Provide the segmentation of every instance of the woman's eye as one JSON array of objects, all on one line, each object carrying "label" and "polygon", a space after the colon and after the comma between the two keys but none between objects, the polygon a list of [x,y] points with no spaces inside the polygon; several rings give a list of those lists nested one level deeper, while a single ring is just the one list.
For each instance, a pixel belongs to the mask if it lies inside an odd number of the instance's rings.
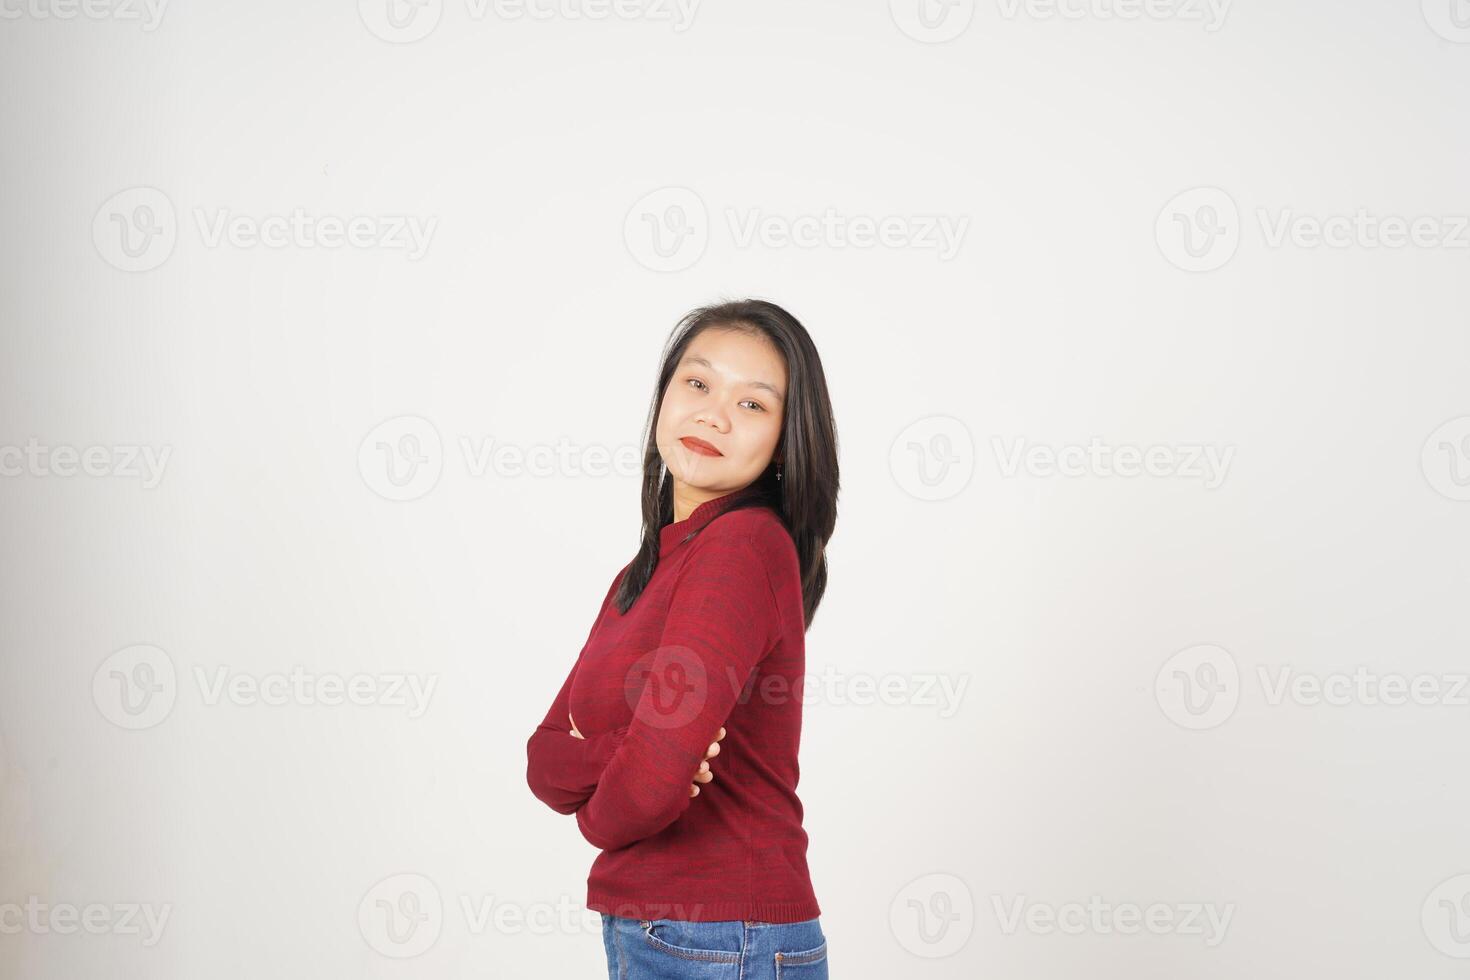
[{"label": "woman's eye", "polygon": [[[686,380],[688,384],[699,386],[699,390],[707,390],[707,386],[699,378],[690,378]],[[764,412],[766,411],[761,404],[753,400],[746,400],[740,404],[748,404],[754,407],[756,411]]]}]

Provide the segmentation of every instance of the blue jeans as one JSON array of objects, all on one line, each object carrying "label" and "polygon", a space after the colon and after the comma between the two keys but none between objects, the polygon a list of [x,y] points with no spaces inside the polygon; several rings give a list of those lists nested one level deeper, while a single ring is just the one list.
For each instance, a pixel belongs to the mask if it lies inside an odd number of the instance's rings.
[{"label": "blue jeans", "polygon": [[817,918],[789,923],[734,920],[702,922],[671,919],[638,920],[602,913],[604,943],[609,965],[609,980],[828,980],[827,943]]}]

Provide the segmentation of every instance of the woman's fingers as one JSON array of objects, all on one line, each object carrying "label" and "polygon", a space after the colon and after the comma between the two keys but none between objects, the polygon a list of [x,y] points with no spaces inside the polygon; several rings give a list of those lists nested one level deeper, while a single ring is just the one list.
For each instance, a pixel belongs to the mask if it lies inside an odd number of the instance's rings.
[{"label": "woman's fingers", "polygon": [[722,725],[715,741],[711,743],[705,757],[694,777],[694,781],[691,785],[690,796],[698,796],[700,784],[713,781],[714,775],[707,760],[719,754],[720,750],[719,741],[726,736],[726,728]]}]

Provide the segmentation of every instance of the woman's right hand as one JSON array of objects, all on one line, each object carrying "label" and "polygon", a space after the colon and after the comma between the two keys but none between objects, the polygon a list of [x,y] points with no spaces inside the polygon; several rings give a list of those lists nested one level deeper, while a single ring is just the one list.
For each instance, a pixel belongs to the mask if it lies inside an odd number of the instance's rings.
[{"label": "woman's right hand", "polygon": [[700,790],[700,784],[709,782],[714,778],[708,760],[720,752],[719,741],[726,736],[726,729],[722,725],[715,741],[711,743],[699,768],[690,789],[690,797],[697,796]]}]

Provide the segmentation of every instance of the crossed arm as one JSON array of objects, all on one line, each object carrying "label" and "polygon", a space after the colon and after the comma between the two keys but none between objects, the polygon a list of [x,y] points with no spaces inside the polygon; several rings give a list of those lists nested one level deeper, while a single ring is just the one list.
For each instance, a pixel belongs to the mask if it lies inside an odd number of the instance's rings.
[{"label": "crossed arm", "polygon": [[535,729],[527,744],[527,781],[534,795],[554,810],[563,814],[572,814],[591,796],[608,762],[627,732],[625,728],[587,738],[572,737],[568,720],[567,697],[575,666],[563,685],[545,720]]},{"label": "crossed arm", "polygon": [[691,784],[700,780],[701,768],[748,679],[771,646],[777,633],[777,610],[764,560],[739,528],[719,528],[712,523],[678,571],[659,645],[640,660],[644,683],[629,727],[583,739],[572,737],[567,699],[571,674],[528,744],[528,780],[535,795],[560,813],[575,813],[580,832],[595,847],[611,851],[657,833],[677,820],[692,802]]},{"label": "crossed arm", "polygon": [[[569,694],[581,655],[570,670],[544,719],[531,735],[527,744],[527,782],[533,794],[558,813],[571,814],[590,797],[607,763],[627,732],[626,728],[588,738],[571,737]],[[609,589],[597,617],[601,619],[621,578],[620,572]]]}]

